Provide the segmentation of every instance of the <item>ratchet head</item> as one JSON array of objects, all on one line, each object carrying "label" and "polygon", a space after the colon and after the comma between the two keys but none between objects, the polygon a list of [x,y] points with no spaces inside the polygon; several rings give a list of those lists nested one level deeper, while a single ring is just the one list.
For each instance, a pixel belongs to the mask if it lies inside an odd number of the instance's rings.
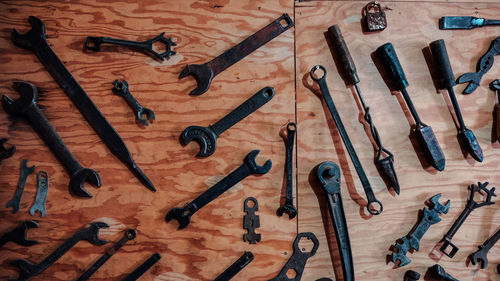
[{"label": "ratchet head", "polygon": [[189,203],[185,205],[185,206],[181,208],[177,207],[172,209],[167,213],[166,218],[167,223],[173,219],[175,219],[179,222],[178,230],[180,230],[188,226],[189,225],[191,216],[197,211],[197,207],[193,204]]},{"label": "ratchet head", "polygon": [[327,193],[332,194],[336,193],[340,193],[340,181],[341,175],[339,167],[335,163],[328,161],[320,163],[317,167],[316,176],[319,181]]},{"label": "ratchet head", "polygon": [[210,127],[190,126],[183,131],[181,135],[181,140],[184,146],[192,141],[196,141],[200,145],[200,150],[197,155],[199,157],[207,157],[211,155],[215,152],[217,135]]},{"label": "ratchet head", "polygon": [[253,150],[246,156],[244,161],[250,169],[253,174],[265,174],[270,170],[272,166],[272,162],[270,159],[266,161],[264,165],[262,166],[258,165],[255,160],[256,157],[260,150]]},{"label": "ratchet head", "polygon": [[35,44],[38,40],[45,41],[46,39],[46,35],[45,26],[43,22],[38,18],[31,15],[28,20],[32,28],[26,34],[21,34],[17,29],[13,29],[11,36],[11,38],[14,44],[25,49],[32,50],[36,47]]},{"label": "ratchet head", "polygon": [[474,266],[480,262],[481,264],[481,269],[482,269],[486,268],[488,264],[487,255],[488,251],[484,251],[484,249],[483,245],[479,246],[478,245],[479,250],[469,255],[469,259]]},{"label": "ratchet head", "polygon": [[212,80],[214,76],[213,70],[206,64],[199,65],[197,64],[189,64],[183,69],[179,76],[180,80],[181,79],[189,75],[193,76],[197,82],[197,87],[189,93],[191,95],[200,95],[206,92],[210,86]]},{"label": "ratchet head", "polygon": [[7,138],[4,138],[0,139],[0,164],[2,160],[10,157],[15,153],[16,147],[14,146],[9,147],[11,148],[5,148],[4,144],[6,143],[8,139]]},{"label": "ratchet head", "polygon": [[70,191],[75,195],[81,197],[88,197],[89,199],[93,195],[84,188],[84,184],[87,182],[100,188],[101,184],[99,174],[95,171],[88,168],[81,168],[75,173],[71,177],[69,185]]},{"label": "ratchet head", "polygon": [[6,95],[2,95],[2,103],[5,109],[8,113],[20,115],[24,114],[31,106],[35,105],[36,101],[38,97],[38,92],[36,87],[32,84],[28,82],[23,81],[21,82],[14,82],[13,84],[14,88],[19,92],[20,96],[17,100],[13,100]]},{"label": "ratchet head", "polygon": [[284,213],[288,214],[290,219],[292,219],[297,215],[297,211],[296,207],[292,204],[286,204],[285,202],[285,204],[281,206],[278,208],[277,213],[279,216],[283,216]]}]

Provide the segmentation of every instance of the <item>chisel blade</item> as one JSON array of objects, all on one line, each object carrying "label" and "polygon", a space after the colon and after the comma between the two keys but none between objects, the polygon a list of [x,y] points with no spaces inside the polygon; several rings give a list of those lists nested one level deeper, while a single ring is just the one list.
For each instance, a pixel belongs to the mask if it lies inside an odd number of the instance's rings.
[{"label": "chisel blade", "polygon": [[424,153],[426,158],[433,167],[439,171],[443,171],[445,167],[445,158],[443,153],[437,140],[431,127],[429,126],[424,126],[418,127],[415,130],[416,135],[420,145]]}]

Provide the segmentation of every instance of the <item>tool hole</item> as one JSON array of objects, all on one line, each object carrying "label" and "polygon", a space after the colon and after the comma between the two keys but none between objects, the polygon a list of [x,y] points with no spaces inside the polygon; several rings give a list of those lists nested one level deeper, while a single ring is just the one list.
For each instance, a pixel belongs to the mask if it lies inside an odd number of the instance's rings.
[{"label": "tool hole", "polygon": [[314,242],[310,239],[306,237],[301,237],[301,239],[299,241],[298,246],[301,252],[304,253],[310,253],[314,247]]},{"label": "tool hole", "polygon": [[310,75],[313,80],[318,81],[322,79],[326,76],[326,70],[323,66],[319,65],[317,65],[313,67],[310,72]]},{"label": "tool hole", "polygon": [[268,87],[268,89],[267,87],[264,93],[266,97],[272,97],[274,95],[274,91],[273,88]]},{"label": "tool hole", "polygon": [[377,201],[373,201],[368,204],[367,208],[370,214],[375,215],[377,215],[381,213],[383,209],[381,202]]},{"label": "tool hole", "polygon": [[287,129],[290,131],[296,131],[296,124],[292,122],[291,122],[287,124]]},{"label": "tool hole", "polygon": [[487,201],[487,196],[485,196],[485,194],[481,191],[477,191],[479,192],[474,192],[473,201],[478,203],[482,203]]},{"label": "tool hole", "polygon": [[281,27],[285,28],[290,25],[290,23],[287,18],[284,18],[279,21],[279,22],[281,26]]},{"label": "tool hole", "polygon": [[292,280],[295,279],[297,275],[297,271],[295,269],[291,268],[286,272],[286,277],[287,275],[288,279]]},{"label": "tool hole", "polygon": [[119,91],[122,91],[124,87],[124,86],[123,82],[116,82],[115,85],[115,89]]},{"label": "tool hole", "polygon": [[165,53],[167,51],[167,47],[166,44],[160,41],[156,41],[152,43],[152,50],[156,52],[162,54],[160,53]]},{"label": "tool hole", "polygon": [[254,208],[256,204],[254,200],[252,199],[247,199],[246,204],[247,207],[250,208]]}]

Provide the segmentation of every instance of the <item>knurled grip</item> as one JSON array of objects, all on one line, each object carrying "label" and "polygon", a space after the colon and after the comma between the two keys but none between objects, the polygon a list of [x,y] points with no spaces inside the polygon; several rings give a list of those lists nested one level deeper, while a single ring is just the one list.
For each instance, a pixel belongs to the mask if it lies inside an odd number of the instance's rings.
[{"label": "knurled grip", "polygon": [[431,50],[434,62],[435,67],[438,72],[437,75],[440,88],[447,89],[451,88],[456,85],[455,79],[449,58],[444,40],[440,39],[433,42],[429,45]]},{"label": "knurled grip", "polygon": [[328,28],[328,33],[336,53],[337,57],[341,63],[341,67],[344,73],[346,81],[349,85],[353,85],[359,83],[359,78],[357,74],[356,67],[354,61],[353,61],[347,46],[345,42],[340,29],[338,25],[334,25]]},{"label": "knurled grip", "polygon": [[386,43],[378,48],[375,54],[382,64],[387,73],[389,74],[392,81],[397,88],[397,90],[401,90],[406,88],[409,84],[407,80],[392,43]]}]

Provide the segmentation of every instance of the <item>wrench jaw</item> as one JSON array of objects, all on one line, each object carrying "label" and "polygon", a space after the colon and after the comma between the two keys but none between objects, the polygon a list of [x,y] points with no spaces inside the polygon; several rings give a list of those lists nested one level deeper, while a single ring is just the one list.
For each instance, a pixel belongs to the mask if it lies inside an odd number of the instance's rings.
[{"label": "wrench jaw", "polygon": [[470,72],[464,74],[459,77],[458,76],[457,83],[460,84],[465,83],[469,83],[465,89],[464,88],[463,94],[467,94],[467,95],[472,93],[478,88],[480,84],[479,84],[483,75],[483,73],[479,72]]},{"label": "wrench jaw", "polygon": [[100,246],[105,244],[108,243],[108,240],[104,240],[99,238],[99,229],[109,227],[109,225],[103,222],[92,222],[88,228],[84,230],[84,235],[83,240],[85,240],[96,246]]},{"label": "wrench jaw", "polygon": [[469,259],[474,266],[480,262],[481,263],[480,268],[483,269],[487,267],[488,263],[488,261],[486,255],[484,254],[482,245],[478,247],[480,249],[474,253],[473,252],[470,256],[469,254]]},{"label": "wrench jaw", "polygon": [[17,115],[21,115],[26,112],[29,108],[35,104],[38,97],[38,92],[36,87],[32,84],[28,82],[22,81],[20,82],[14,82],[13,86],[20,94],[20,98],[13,100],[7,95],[2,95],[2,103],[5,109],[8,113]]},{"label": "wrench jaw", "polygon": [[294,205],[286,204],[285,204],[277,210],[277,212],[279,216],[283,216],[284,213],[288,214],[290,219],[293,219],[297,214],[297,210]]},{"label": "wrench jaw", "polygon": [[166,216],[166,221],[169,222],[173,219],[177,220],[179,224],[178,229],[179,230],[183,229],[189,225],[191,216],[197,211],[196,207],[192,204],[188,203],[184,207],[180,208],[176,207],[169,211]]},{"label": "wrench jaw", "polygon": [[191,95],[200,95],[206,92],[209,88],[212,80],[214,76],[213,70],[205,64],[200,65],[196,64],[189,64],[183,69],[179,76],[179,80],[183,78],[190,75],[194,77],[197,82],[197,87],[189,93]]},{"label": "wrench jaw", "polygon": [[86,182],[99,187],[101,186],[101,182],[99,174],[95,171],[91,169],[87,168],[82,168],[72,175],[70,180],[69,187],[71,192],[75,195],[80,197],[84,197],[91,198],[92,194],[85,189],[84,185]]},{"label": "wrench jaw", "polygon": [[323,187],[329,194],[340,193],[340,177],[341,179],[340,168],[335,163],[328,161],[322,163],[317,166],[317,177],[320,183]]},{"label": "wrench jaw", "polygon": [[16,147],[14,146],[9,147],[11,148],[5,148],[4,144],[6,143],[8,139],[7,138],[3,138],[1,139],[0,140],[0,164],[3,159],[6,159],[10,157],[15,153],[16,149]]},{"label": "wrench jaw", "polygon": [[270,159],[266,161],[264,165],[262,166],[258,165],[255,160],[256,157],[260,151],[261,150],[252,150],[246,157],[244,161],[248,166],[252,172],[252,173],[257,174],[265,174],[270,170],[272,166],[272,162]]},{"label": "wrench jaw", "polygon": [[46,38],[46,30],[45,25],[38,17],[30,16],[28,20],[31,25],[31,30],[24,34],[21,34],[17,29],[13,29],[11,34],[11,38],[14,44],[22,48],[33,51],[35,47],[32,39],[38,37],[44,41]]},{"label": "wrench jaw", "polygon": [[147,108],[142,108],[142,110],[139,110],[137,113],[137,117],[140,123],[147,127],[149,125],[148,121],[152,123],[155,119],[155,113],[151,110]]},{"label": "wrench jaw", "polygon": [[36,275],[36,269],[37,269],[36,265],[24,259],[18,259],[10,262],[10,266],[11,265],[19,268],[19,274],[18,278],[14,279],[9,279],[9,281],[25,281],[29,280],[29,278],[35,275]]},{"label": "wrench jaw", "polygon": [[196,141],[200,146],[200,150],[197,155],[199,157],[207,157],[211,155],[215,152],[217,135],[209,128],[198,126],[190,126],[183,131],[181,135],[181,140],[184,146],[192,141]]}]

